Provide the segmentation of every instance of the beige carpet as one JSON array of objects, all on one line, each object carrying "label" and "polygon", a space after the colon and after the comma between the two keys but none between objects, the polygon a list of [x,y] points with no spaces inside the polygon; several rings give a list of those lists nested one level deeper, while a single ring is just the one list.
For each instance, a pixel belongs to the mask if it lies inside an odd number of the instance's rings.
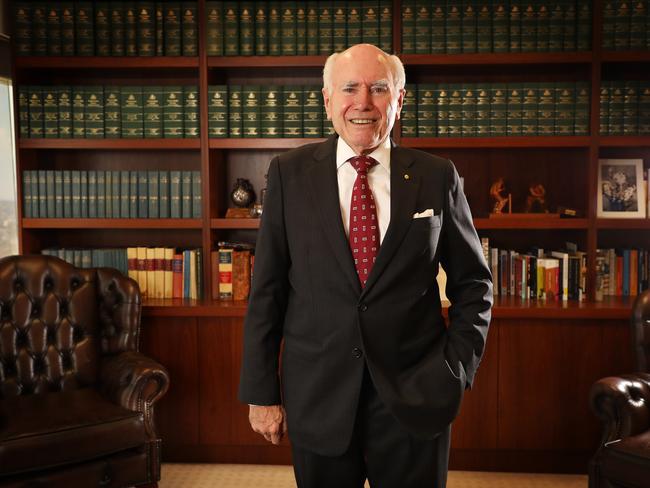
[{"label": "beige carpet", "polygon": [[[296,488],[291,467],[285,466],[209,464],[163,464],[160,488]],[[564,475],[474,472],[452,471],[449,475],[448,488],[587,488],[587,477],[583,475]]]}]

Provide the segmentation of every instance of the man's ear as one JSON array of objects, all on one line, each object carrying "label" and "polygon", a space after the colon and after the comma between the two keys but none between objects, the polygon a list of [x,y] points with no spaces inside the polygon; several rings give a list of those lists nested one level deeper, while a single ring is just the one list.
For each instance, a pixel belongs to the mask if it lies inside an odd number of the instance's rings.
[{"label": "man's ear", "polygon": [[398,98],[397,102],[396,119],[398,121],[401,117],[401,112],[404,98],[406,91],[403,87],[403,89],[400,89]]},{"label": "man's ear", "polygon": [[322,91],[324,102],[325,107],[327,115],[327,120],[332,120],[332,118],[330,110],[330,98],[328,90],[324,87],[323,86]]}]

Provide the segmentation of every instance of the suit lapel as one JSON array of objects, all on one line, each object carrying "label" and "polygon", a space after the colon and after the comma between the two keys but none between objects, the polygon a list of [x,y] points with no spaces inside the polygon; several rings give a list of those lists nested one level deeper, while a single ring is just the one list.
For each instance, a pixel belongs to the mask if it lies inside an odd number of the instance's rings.
[{"label": "suit lapel", "polygon": [[336,137],[332,137],[317,148],[314,154],[314,161],[309,172],[311,191],[314,201],[314,205],[317,209],[329,243],[344,274],[357,294],[361,292],[360,284],[342,221],[339,200],[338,184],[336,170]]},{"label": "suit lapel", "polygon": [[399,247],[411,223],[416,203],[420,182],[420,177],[408,169],[413,163],[413,159],[409,154],[393,144],[391,151],[390,189],[391,193],[391,209],[390,222],[385,236],[380,247],[378,255],[362,294],[362,299],[377,281]]}]

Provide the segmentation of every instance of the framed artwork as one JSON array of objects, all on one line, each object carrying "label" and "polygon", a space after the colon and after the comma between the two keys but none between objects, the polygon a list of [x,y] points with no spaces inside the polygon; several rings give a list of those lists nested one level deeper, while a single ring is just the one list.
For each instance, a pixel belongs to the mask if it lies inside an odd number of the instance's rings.
[{"label": "framed artwork", "polygon": [[598,171],[597,217],[606,218],[646,218],[646,202],[645,187],[643,177],[643,159],[599,159]]}]

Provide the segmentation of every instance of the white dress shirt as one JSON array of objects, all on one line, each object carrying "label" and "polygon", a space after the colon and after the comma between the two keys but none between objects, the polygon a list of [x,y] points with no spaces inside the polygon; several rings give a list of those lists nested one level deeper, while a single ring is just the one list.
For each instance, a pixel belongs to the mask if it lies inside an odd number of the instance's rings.
[{"label": "white dress shirt", "polygon": [[[368,173],[368,181],[375,202],[379,224],[380,242],[382,242],[390,221],[390,161],[391,147],[390,138],[386,137],[383,143],[367,156],[374,158],[379,163],[370,169]],[[338,136],[336,160],[339,199],[342,219],[346,235],[349,236],[349,228],[350,208],[353,186],[357,176],[357,172],[348,160],[357,155],[342,138]]]}]

